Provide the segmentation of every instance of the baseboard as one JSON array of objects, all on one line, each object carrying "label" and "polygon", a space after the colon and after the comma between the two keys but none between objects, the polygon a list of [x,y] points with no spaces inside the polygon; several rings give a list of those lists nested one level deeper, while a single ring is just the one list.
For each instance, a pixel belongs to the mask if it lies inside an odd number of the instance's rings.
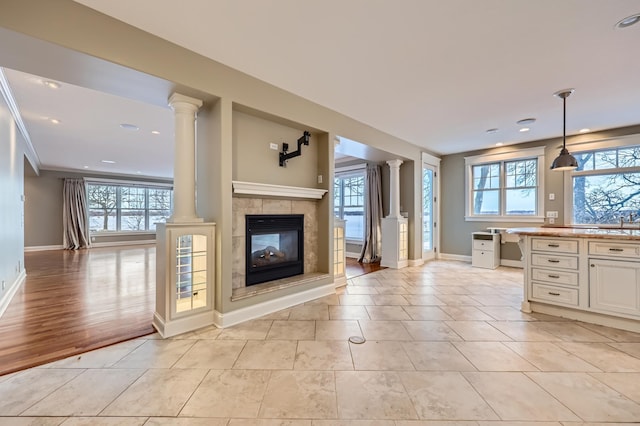
[{"label": "baseboard", "polygon": [[322,297],[335,294],[335,283],[330,283],[325,285],[301,292],[285,296],[280,298],[267,301],[250,306],[225,313],[214,311],[214,323],[217,327],[224,328],[234,325],[269,314]]},{"label": "baseboard", "polygon": [[142,245],[156,244],[156,239],[152,240],[141,240],[125,241],[103,242],[92,243],[91,247],[96,248],[106,247],[119,246]]},{"label": "baseboard", "polygon": [[424,264],[425,263],[424,259],[410,259],[408,262],[408,266],[411,267],[420,266]]},{"label": "baseboard", "polygon": [[535,302],[529,302],[530,311],[542,313],[549,315],[576,320],[599,325],[616,328],[636,333],[640,333],[640,322],[636,319],[618,317],[596,312],[584,311],[541,303]]},{"label": "baseboard", "polygon": [[353,258],[358,259],[360,257],[360,253],[346,252],[345,253],[345,257],[349,258]]},{"label": "baseboard", "polygon": [[471,263],[471,256],[453,254],[441,253],[438,255],[438,259],[443,260],[463,261],[464,262]]},{"label": "baseboard", "polygon": [[60,250],[64,249],[62,245],[48,245],[44,246],[28,246],[24,247],[24,251],[27,252],[41,251],[56,250]]},{"label": "baseboard", "polygon": [[167,323],[155,312],[152,325],[164,339],[202,328],[213,324],[214,322],[213,318],[214,316],[212,311],[207,311],[202,313],[183,317]]},{"label": "baseboard", "polygon": [[20,287],[24,284],[26,277],[26,271],[23,269],[17,277],[15,281],[10,285],[8,289],[0,300],[0,318],[4,314],[10,302]]},{"label": "baseboard", "polygon": [[338,277],[334,277],[334,286],[336,289],[344,286],[347,285],[347,279],[345,275]]},{"label": "baseboard", "polygon": [[516,260],[500,259],[500,265],[503,266],[517,268],[523,269],[523,262],[520,260]]}]

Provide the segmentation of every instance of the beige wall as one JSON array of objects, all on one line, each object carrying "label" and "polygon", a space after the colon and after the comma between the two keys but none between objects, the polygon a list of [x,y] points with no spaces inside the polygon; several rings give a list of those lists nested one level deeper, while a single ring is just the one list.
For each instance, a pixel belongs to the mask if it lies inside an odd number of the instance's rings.
[{"label": "beige wall", "polygon": [[[39,176],[29,176],[24,179],[25,203],[25,221],[24,244],[26,248],[41,247],[60,247],[63,243],[62,194],[64,178],[78,178],[89,177],[107,179],[169,183],[171,181],[156,179],[144,179],[136,177],[55,171],[41,170]],[[155,232],[135,235],[92,236],[92,243],[116,243],[128,241],[155,240]]]},{"label": "beige wall", "polygon": [[[297,150],[297,139],[302,136],[303,130],[287,126],[242,112],[233,111],[233,180],[291,186],[317,188],[318,146],[317,136],[312,134],[308,146],[301,146],[301,155],[287,161],[286,167],[279,167],[279,153],[282,149],[282,142],[289,143],[289,153]],[[278,144],[278,150],[270,150],[270,143]]]},{"label": "beige wall", "polygon": [[[465,164],[464,157],[518,149],[545,146],[545,157],[544,174],[545,178],[544,211],[558,211],[559,216],[555,224],[567,223],[571,219],[564,216],[564,176],[562,172],[551,171],[550,167],[553,160],[558,154],[562,143],[561,137],[497,149],[468,152],[444,156],[441,163],[441,217],[440,221],[442,234],[441,253],[471,256],[471,232],[485,231],[487,227],[507,227],[539,226],[534,224],[503,222],[473,222],[465,221]],[[567,138],[567,144],[570,150],[573,144],[635,134],[640,134],[640,126],[629,127],[582,135]],[[515,243],[501,244],[501,258],[511,260],[520,260],[520,251]],[[548,200],[548,193],[555,193],[555,201]]]},{"label": "beige wall", "polygon": [[18,131],[11,114],[2,96],[0,96],[0,307],[8,300],[5,296],[17,286],[19,277],[24,268],[23,243],[24,234],[23,225],[23,204],[22,200],[23,190],[24,162],[25,145],[24,140]]}]

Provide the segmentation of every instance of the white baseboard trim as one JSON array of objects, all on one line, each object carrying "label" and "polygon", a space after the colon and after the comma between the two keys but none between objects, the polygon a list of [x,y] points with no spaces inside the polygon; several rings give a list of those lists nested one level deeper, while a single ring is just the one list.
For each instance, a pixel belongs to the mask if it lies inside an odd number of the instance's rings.
[{"label": "white baseboard trim", "polygon": [[345,275],[338,277],[334,277],[334,286],[336,289],[344,286],[347,285],[347,279]]},{"label": "white baseboard trim", "polygon": [[345,253],[345,257],[358,259],[360,257],[360,253],[346,252]]},{"label": "white baseboard trim", "polygon": [[26,279],[26,271],[23,269],[17,277],[15,281],[10,285],[8,289],[0,300],[0,317],[3,315],[13,297],[17,292],[19,288],[23,285]]},{"label": "white baseboard trim", "polygon": [[500,265],[503,266],[518,268],[522,269],[523,267],[523,262],[520,260],[516,260],[500,259]]},{"label": "white baseboard trim", "polygon": [[92,243],[91,247],[99,248],[104,247],[120,246],[141,245],[155,244],[157,240],[143,240],[125,241],[103,242]]},{"label": "white baseboard trim", "polygon": [[537,312],[560,317],[576,320],[599,325],[616,328],[637,333],[640,333],[640,322],[636,319],[631,319],[607,315],[594,312],[583,311],[540,303],[534,302],[528,302],[532,312]]},{"label": "white baseboard trim", "polygon": [[24,251],[27,252],[39,251],[58,250],[62,250],[64,246],[60,245],[48,245],[44,246],[28,246],[24,247]]},{"label": "white baseboard trim", "polygon": [[330,283],[325,285],[301,292],[289,295],[276,299],[270,300],[250,306],[225,313],[214,311],[214,324],[220,328],[225,328],[234,325],[294,306],[319,298],[330,295],[335,294],[335,283]]},{"label": "white baseboard trim", "polygon": [[438,257],[438,258],[442,260],[446,260],[461,261],[471,263],[471,256],[463,255],[440,253]]},{"label": "white baseboard trim", "polygon": [[424,259],[410,259],[408,263],[408,266],[412,267],[416,266],[420,266],[424,264],[425,263]]},{"label": "white baseboard trim", "polygon": [[202,313],[188,316],[174,320],[167,324],[156,312],[154,315],[152,325],[164,339],[177,335],[196,330],[214,324],[214,316],[213,311],[207,311]]}]

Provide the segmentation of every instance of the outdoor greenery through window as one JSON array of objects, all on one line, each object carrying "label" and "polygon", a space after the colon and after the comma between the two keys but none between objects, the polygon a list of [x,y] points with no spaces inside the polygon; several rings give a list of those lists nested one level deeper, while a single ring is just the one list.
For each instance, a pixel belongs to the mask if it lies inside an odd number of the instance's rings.
[{"label": "outdoor greenery through window", "polygon": [[131,186],[98,182],[87,182],[87,197],[90,232],[127,231],[155,231],[155,223],[164,222],[170,216],[172,208],[172,189],[165,187],[137,185]]},{"label": "outdoor greenery through window", "polygon": [[334,180],[334,212],[335,216],[345,220],[345,239],[361,241],[364,239],[364,170],[345,174],[337,174]]},{"label": "outdoor greenery through window", "polygon": [[467,219],[473,220],[494,219],[517,220],[539,220],[542,209],[542,175],[539,165],[544,164],[544,148],[532,148],[520,153],[513,152],[500,154],[492,154],[466,158],[468,186]]},{"label": "outdoor greenery through window", "polygon": [[627,223],[630,215],[637,220],[640,213],[640,146],[629,146],[574,153],[579,166],[571,175],[573,187],[573,215],[572,219],[574,224],[618,224],[621,216]]}]

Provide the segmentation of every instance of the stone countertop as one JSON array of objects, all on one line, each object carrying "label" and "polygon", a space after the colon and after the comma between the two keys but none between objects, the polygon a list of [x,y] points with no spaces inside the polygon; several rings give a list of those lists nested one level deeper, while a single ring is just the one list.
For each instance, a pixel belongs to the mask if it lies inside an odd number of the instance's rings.
[{"label": "stone countertop", "polygon": [[630,240],[640,240],[640,229],[620,228],[591,228],[569,227],[528,227],[524,228],[510,228],[505,231],[509,234],[513,234],[533,236],[554,237],[564,237],[580,238],[603,239]]}]

